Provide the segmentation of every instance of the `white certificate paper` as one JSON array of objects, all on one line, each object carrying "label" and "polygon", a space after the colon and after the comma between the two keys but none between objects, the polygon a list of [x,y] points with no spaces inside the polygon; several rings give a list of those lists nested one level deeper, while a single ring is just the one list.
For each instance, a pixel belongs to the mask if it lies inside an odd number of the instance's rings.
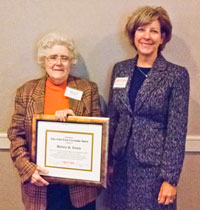
[{"label": "white certificate paper", "polygon": [[45,167],[53,167],[79,170],[92,171],[93,151],[93,146],[94,142],[93,133],[77,132],[62,131],[46,130],[46,149],[45,147],[46,157],[48,157],[45,161]]},{"label": "white certificate paper", "polygon": [[36,164],[48,170],[50,172],[44,176],[48,176],[64,178],[79,180],[81,179],[98,182],[100,181],[101,169],[101,157],[102,137],[102,124],[76,123],[71,123],[47,121],[38,121],[37,126],[37,145]]}]

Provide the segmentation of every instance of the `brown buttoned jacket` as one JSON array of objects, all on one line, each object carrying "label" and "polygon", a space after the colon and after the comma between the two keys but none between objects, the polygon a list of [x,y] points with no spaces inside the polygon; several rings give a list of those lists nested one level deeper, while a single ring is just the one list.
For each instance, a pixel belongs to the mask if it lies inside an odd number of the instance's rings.
[{"label": "brown buttoned jacket", "polygon": [[[21,179],[22,185],[22,199],[25,206],[26,210],[46,210],[46,197],[47,187],[38,187],[34,185],[29,183],[29,179],[34,172],[37,167],[35,163],[31,162],[30,157],[32,137],[32,118],[33,114],[42,114],[44,111],[44,101],[46,81],[46,77],[42,77],[42,78],[30,81],[26,83],[21,87],[17,91],[15,101],[15,111],[12,117],[12,121],[10,127],[8,131],[8,137],[11,142],[10,150],[12,159],[16,168],[18,169],[19,175]],[[88,81],[88,80],[75,77],[69,75],[67,83],[68,87],[83,91],[83,93],[81,101],[76,100],[69,98],[69,108],[72,109],[77,116],[100,116],[101,114],[99,99],[98,89],[95,83]],[[97,196],[97,189],[91,187],[69,185],[70,197],[73,205],[77,208],[81,207],[95,200]]]}]

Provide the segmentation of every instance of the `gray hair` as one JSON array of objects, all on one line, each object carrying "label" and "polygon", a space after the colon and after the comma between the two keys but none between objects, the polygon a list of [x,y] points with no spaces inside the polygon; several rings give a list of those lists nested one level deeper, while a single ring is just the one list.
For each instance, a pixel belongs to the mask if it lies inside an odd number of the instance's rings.
[{"label": "gray hair", "polygon": [[76,64],[77,60],[77,51],[73,40],[65,34],[64,33],[56,32],[52,32],[45,35],[38,41],[37,48],[37,63],[43,67],[44,67],[44,60],[46,56],[46,49],[51,48],[55,45],[60,45],[65,46],[68,50],[70,54],[71,62],[72,64]]}]

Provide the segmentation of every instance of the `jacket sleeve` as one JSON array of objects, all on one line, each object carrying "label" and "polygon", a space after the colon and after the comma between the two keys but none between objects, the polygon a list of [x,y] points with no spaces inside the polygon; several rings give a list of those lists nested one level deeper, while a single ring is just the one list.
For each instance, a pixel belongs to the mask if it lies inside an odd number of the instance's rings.
[{"label": "jacket sleeve", "polygon": [[91,98],[92,97],[91,101],[92,99],[91,116],[98,117],[102,116],[101,108],[100,104],[100,100],[99,96],[98,89],[97,85],[94,83],[92,83],[92,88],[91,86],[92,92]]},{"label": "jacket sleeve", "polygon": [[161,176],[163,180],[173,185],[177,185],[182,168],[184,158],[185,148],[185,144],[187,129],[188,113],[189,91],[189,76],[187,70],[184,68],[180,68],[181,71],[177,71],[175,80],[174,81],[171,93],[169,100],[168,121],[167,126],[167,131],[165,143],[163,156],[161,164]]},{"label": "jacket sleeve", "polygon": [[23,87],[18,89],[16,94],[15,101],[15,111],[12,117],[12,119],[10,127],[8,130],[8,137],[11,142],[10,147],[10,149],[11,157],[13,161],[15,166],[18,170],[22,183],[26,182],[30,177],[36,169],[36,165],[34,163],[30,162],[30,154],[28,150],[28,143],[26,138],[25,129],[25,125],[26,105],[23,99]]}]

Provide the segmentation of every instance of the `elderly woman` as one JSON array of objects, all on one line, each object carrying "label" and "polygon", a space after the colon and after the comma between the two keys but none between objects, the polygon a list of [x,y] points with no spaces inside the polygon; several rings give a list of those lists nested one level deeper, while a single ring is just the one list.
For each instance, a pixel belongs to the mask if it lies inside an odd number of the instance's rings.
[{"label": "elderly woman", "polygon": [[116,64],[113,69],[108,107],[108,115],[110,118],[110,142],[112,155],[113,169],[113,191],[112,210],[176,210],[176,189],[183,164],[188,115],[189,85],[189,78],[187,70],[185,68],[169,62],[162,56],[161,52],[171,37],[172,26],[167,12],[161,7],[156,7],[146,6],[136,10],[128,20],[126,27],[126,31],[130,40],[131,45],[135,48],[137,54],[135,58],[123,61]]},{"label": "elderly woman", "polygon": [[[97,189],[83,186],[51,185],[44,179],[40,176],[40,172],[47,173],[47,171],[30,161],[30,156],[32,136],[32,118],[33,114],[46,114],[55,115],[59,120],[64,121],[68,115],[89,116],[101,116],[98,91],[96,84],[85,79],[74,77],[70,75],[71,65],[76,63],[77,55],[73,41],[64,34],[58,33],[49,33],[42,38],[38,44],[38,62],[47,74],[42,78],[33,80],[26,83],[17,90],[15,102],[15,110],[10,127],[8,131],[8,136],[11,142],[10,150],[12,159],[19,173],[22,183],[22,198],[26,210],[73,210],[77,209],[84,210],[95,210],[95,201],[97,194]],[[66,97],[64,94],[67,87],[77,89],[83,93],[81,100],[76,100],[73,95]]]}]

